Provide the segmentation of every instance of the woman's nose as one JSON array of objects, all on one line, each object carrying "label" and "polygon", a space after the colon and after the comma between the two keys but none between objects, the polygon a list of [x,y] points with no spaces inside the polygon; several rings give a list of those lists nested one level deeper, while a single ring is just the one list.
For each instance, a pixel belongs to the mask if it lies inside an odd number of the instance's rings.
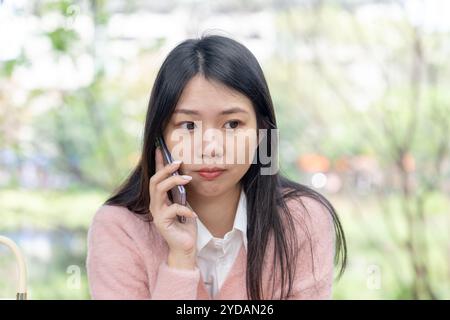
[{"label": "woman's nose", "polygon": [[202,152],[202,158],[222,158],[224,150],[223,149],[224,141],[225,137],[222,136],[222,132],[219,130],[206,130],[203,135]]}]

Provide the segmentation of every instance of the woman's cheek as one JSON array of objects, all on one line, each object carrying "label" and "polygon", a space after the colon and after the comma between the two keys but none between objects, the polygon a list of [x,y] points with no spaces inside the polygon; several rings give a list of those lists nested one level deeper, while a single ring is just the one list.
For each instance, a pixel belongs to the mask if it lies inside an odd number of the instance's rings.
[{"label": "woman's cheek", "polygon": [[240,164],[238,165],[234,165],[232,168],[232,173],[231,175],[235,181],[236,182],[237,182],[242,179],[242,177],[246,174],[250,167],[250,164]]}]

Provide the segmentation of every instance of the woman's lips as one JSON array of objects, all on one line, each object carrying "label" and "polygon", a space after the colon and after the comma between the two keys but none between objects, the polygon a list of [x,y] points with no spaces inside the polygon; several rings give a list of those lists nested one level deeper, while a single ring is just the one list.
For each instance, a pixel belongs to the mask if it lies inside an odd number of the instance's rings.
[{"label": "woman's lips", "polygon": [[225,170],[219,170],[215,171],[198,171],[198,174],[204,178],[208,180],[211,180],[216,178],[221,175],[224,171]]}]

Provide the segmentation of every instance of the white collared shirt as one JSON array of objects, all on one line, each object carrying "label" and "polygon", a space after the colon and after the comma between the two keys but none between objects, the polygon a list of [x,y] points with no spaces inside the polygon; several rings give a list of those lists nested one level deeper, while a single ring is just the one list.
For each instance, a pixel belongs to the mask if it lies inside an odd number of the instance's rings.
[{"label": "white collared shirt", "polygon": [[198,235],[197,238],[197,263],[203,278],[205,286],[209,292],[211,297],[215,297],[227,276],[238,254],[243,243],[247,251],[247,205],[246,196],[242,188],[241,191],[234,222],[233,229],[225,234],[223,239],[214,237],[199,219],[196,219]]}]

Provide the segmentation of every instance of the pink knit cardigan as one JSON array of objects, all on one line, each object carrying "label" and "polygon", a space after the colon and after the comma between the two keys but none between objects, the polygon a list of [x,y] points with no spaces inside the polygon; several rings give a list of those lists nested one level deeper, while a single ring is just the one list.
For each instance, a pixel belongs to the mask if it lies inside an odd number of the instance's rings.
[{"label": "pink knit cardigan", "polygon": [[[123,207],[103,205],[96,212],[88,232],[88,252],[86,262],[90,294],[93,299],[172,299],[180,300],[211,299],[204,285],[199,269],[185,270],[172,268],[167,265],[168,246],[153,224]],[[293,292],[289,299],[331,299],[333,278],[333,262],[335,246],[335,236],[331,217],[325,207],[315,200],[305,197],[301,198],[310,214],[306,214],[304,209],[297,199],[290,199],[287,203],[293,216],[298,236],[299,252],[294,280]],[[246,250],[243,244],[238,255],[215,299],[222,300],[247,300],[246,287]],[[275,286],[272,292],[273,254],[273,238],[270,237],[263,269],[263,289],[265,293],[264,299],[271,299],[271,293],[274,292],[274,299],[280,296],[280,284],[279,273],[275,273]],[[312,243],[312,251],[309,244],[305,225]]]}]

